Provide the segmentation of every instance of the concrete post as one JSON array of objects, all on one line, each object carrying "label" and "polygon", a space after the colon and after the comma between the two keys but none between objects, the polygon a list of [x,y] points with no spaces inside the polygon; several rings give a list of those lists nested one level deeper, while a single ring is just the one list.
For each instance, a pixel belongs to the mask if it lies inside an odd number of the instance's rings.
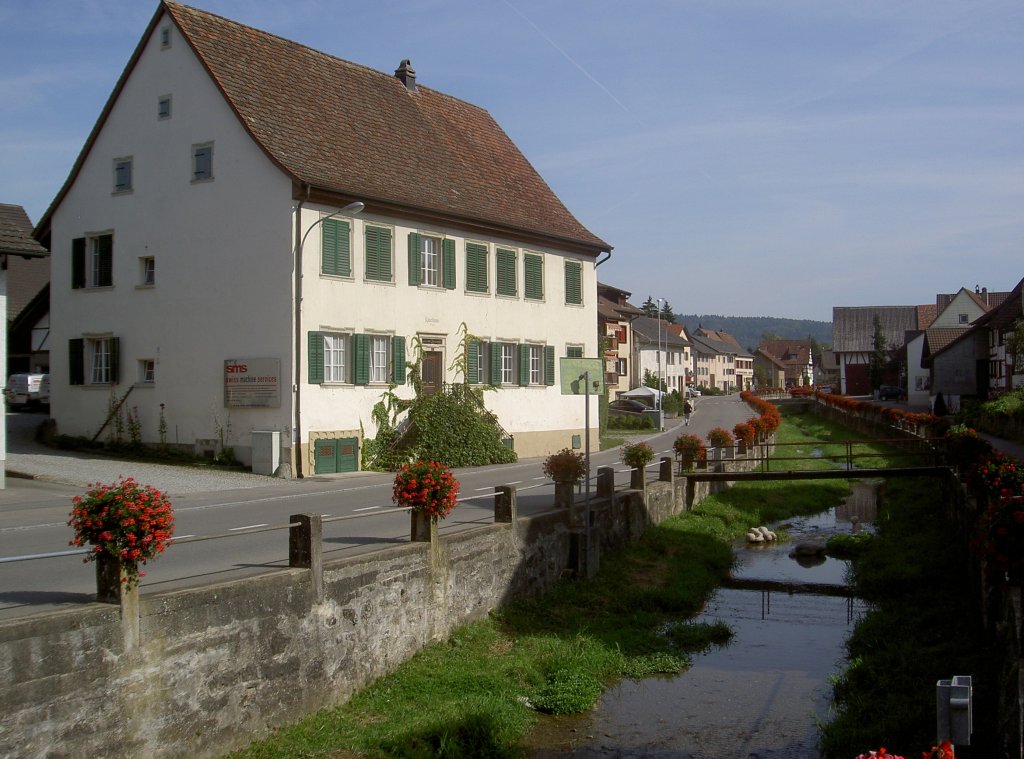
[{"label": "concrete post", "polygon": [[494,487],[495,493],[495,514],[494,521],[497,523],[515,523],[517,516],[517,490],[515,486],[511,485],[503,485]]},{"label": "concrete post", "polygon": [[646,499],[646,482],[645,469],[641,467],[632,469],[630,475],[630,485],[631,489],[638,490],[642,493],[644,498]]},{"label": "concrete post", "polygon": [[659,481],[667,482],[671,485],[674,481],[674,476],[673,461],[671,457],[662,457],[660,460],[659,477]]},{"label": "concrete post", "polygon": [[597,485],[596,498],[610,498],[614,492],[614,468],[606,466],[597,468]]},{"label": "concrete post", "polygon": [[289,529],[289,566],[295,568],[310,569],[311,583],[315,603],[321,603],[324,598],[322,549],[323,528],[320,514],[292,514],[289,522],[295,525]]}]

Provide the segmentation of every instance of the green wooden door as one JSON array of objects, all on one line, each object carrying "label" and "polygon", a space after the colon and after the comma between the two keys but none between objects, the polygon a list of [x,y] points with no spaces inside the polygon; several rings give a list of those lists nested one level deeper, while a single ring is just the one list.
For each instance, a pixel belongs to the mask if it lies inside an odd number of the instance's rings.
[{"label": "green wooden door", "polygon": [[342,439],[323,439],[316,442],[315,446],[315,474],[325,474],[358,471],[358,438],[344,438]]}]

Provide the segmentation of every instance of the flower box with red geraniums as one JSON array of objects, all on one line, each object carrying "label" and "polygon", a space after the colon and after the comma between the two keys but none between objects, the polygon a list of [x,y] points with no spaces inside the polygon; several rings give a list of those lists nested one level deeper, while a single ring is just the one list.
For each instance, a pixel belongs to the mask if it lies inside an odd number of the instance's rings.
[{"label": "flower box with red geraniums", "polygon": [[733,429],[733,433],[737,440],[741,440],[748,447],[753,446],[756,441],[757,433],[752,423],[748,422],[741,422],[736,424]]},{"label": "flower box with red geraniums", "polygon": [[707,458],[707,450],[703,440],[698,436],[691,434],[685,434],[678,437],[673,444],[673,449],[682,461],[685,468],[691,468],[695,462],[706,462]]},{"label": "flower box with red geraniums", "polygon": [[730,446],[734,443],[734,439],[732,433],[721,427],[711,428],[707,435],[707,439],[712,446],[720,448]]},{"label": "flower box with red geraniums", "polygon": [[173,534],[174,520],[172,505],[162,492],[148,485],[139,485],[133,478],[122,478],[118,483],[107,485],[95,483],[85,495],[72,498],[73,506],[68,524],[75,532],[70,545],[91,547],[85,562],[108,558],[119,561],[122,567],[121,582],[129,588],[135,587],[144,573],[138,570],[138,565],[147,563],[165,550]]},{"label": "flower box with red geraniums", "polygon": [[978,557],[984,561],[985,572],[992,583],[1019,586],[1024,582],[1024,494],[993,499],[978,521],[972,543],[972,547]]},{"label": "flower box with red geraniums", "polygon": [[440,462],[421,460],[404,466],[396,473],[393,490],[393,502],[400,507],[406,507],[430,517],[434,520],[446,518],[456,504],[460,486],[449,468]]},{"label": "flower box with red geraniums", "polygon": [[640,441],[639,442],[627,443],[623,446],[622,453],[622,462],[632,469],[644,469],[654,458],[654,452],[652,447],[646,442]]},{"label": "flower box with red geraniums", "polygon": [[566,448],[548,456],[542,466],[543,473],[557,483],[577,483],[582,479],[585,473],[585,460],[583,454]]}]

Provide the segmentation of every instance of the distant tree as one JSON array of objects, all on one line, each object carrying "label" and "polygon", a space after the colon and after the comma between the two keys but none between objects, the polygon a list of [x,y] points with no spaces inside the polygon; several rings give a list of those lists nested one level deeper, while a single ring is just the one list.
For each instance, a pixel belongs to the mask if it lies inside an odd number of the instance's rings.
[{"label": "distant tree", "polygon": [[644,314],[650,318],[654,319],[658,318],[658,311],[659,311],[657,303],[649,295],[645,302],[640,307]]},{"label": "distant tree", "polygon": [[778,334],[772,331],[764,331],[761,336],[760,345],[765,343],[782,339]]},{"label": "distant tree", "polygon": [[886,365],[889,359],[885,334],[880,317],[876,314],[874,318],[873,348],[869,363],[869,376],[872,390],[876,390],[883,384]]},{"label": "distant tree", "polygon": [[1014,330],[1005,335],[1006,350],[1013,358],[1014,363],[1013,366],[1014,373],[1024,370],[1024,319],[1018,319],[1014,325]]},{"label": "distant tree", "polygon": [[676,323],[677,318],[673,311],[671,306],[667,300],[663,304],[661,311],[661,318],[667,322],[672,324]]},{"label": "distant tree", "polygon": [[659,384],[659,380],[655,372],[645,368],[642,383],[645,387],[649,387],[655,389],[666,390],[666,386],[663,379]]}]

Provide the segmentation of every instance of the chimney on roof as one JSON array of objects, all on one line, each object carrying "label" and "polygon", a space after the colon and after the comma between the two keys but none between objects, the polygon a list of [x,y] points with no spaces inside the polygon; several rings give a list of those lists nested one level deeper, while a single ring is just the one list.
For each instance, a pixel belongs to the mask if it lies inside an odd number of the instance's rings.
[{"label": "chimney on roof", "polygon": [[987,287],[982,287],[981,291],[981,295],[984,302],[987,306],[989,304]]},{"label": "chimney on roof", "polygon": [[399,68],[395,70],[395,75],[405,86],[408,92],[416,92],[416,71],[412,68],[410,59],[403,59],[400,64]]}]

